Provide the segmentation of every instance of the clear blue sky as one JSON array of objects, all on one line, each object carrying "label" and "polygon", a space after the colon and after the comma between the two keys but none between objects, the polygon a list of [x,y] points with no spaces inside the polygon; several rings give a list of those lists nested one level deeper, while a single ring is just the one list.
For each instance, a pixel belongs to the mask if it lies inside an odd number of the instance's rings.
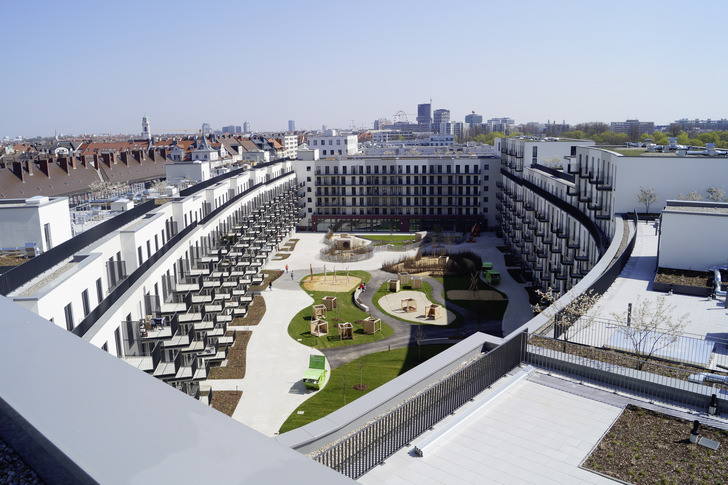
[{"label": "clear blue sky", "polygon": [[0,136],[29,136],[67,133],[140,132],[142,115],[150,117],[152,131],[197,130],[204,121],[216,128],[249,120],[254,130],[286,130],[288,119],[295,119],[297,128],[371,126],[376,118],[391,118],[395,112],[416,113],[416,105],[433,99],[433,108],[448,108],[455,122],[473,110],[487,118],[508,116],[520,123],[531,121],[616,121],[632,118],[664,124],[681,117],[728,118],[725,20],[728,16],[728,1],[518,1],[305,1],[65,1],[0,0],[5,68],[0,79]]}]

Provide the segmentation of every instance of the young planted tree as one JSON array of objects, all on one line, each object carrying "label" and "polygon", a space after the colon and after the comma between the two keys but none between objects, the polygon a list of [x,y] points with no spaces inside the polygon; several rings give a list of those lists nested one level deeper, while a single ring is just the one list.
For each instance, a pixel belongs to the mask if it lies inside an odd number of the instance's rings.
[{"label": "young planted tree", "polygon": [[681,193],[677,195],[677,199],[681,200],[692,201],[698,201],[702,200],[702,196],[697,191],[693,191],[686,194]]},{"label": "young planted tree", "polygon": [[540,290],[536,290],[537,294],[540,298],[540,302],[533,306],[534,312],[543,313],[554,320],[554,337],[562,339],[565,343],[574,339],[576,335],[592,325],[596,319],[596,314],[590,314],[589,310],[597,303],[601,296],[590,290],[577,296],[560,310],[553,307],[553,304],[559,299],[561,295],[550,288],[545,292]]},{"label": "young planted tree", "polygon": [[363,369],[367,362],[367,356],[363,355],[357,359],[356,364],[359,369],[360,373],[360,383],[353,388],[360,391],[366,390],[368,386],[363,383]]},{"label": "young planted tree", "polygon": [[415,338],[418,349],[418,360],[421,361],[421,344],[423,340],[424,340],[426,336],[425,331],[422,325],[418,325],[414,337]]},{"label": "young planted tree", "polygon": [[665,348],[675,342],[683,332],[689,321],[688,314],[677,317],[673,314],[677,306],[666,303],[666,297],[660,296],[655,304],[649,300],[643,300],[638,297],[631,310],[626,310],[620,314],[611,314],[622,327],[621,331],[625,334],[639,360],[636,369],[641,370],[646,362],[657,352]]},{"label": "young planted tree", "polygon": [[646,189],[640,186],[640,192],[638,195],[638,201],[645,205],[645,213],[649,213],[650,205],[658,200],[653,186]]},{"label": "young planted tree", "polygon": [[708,193],[707,199],[713,202],[722,202],[726,201],[726,193],[723,189],[716,187],[711,187],[707,189],[707,195]]}]

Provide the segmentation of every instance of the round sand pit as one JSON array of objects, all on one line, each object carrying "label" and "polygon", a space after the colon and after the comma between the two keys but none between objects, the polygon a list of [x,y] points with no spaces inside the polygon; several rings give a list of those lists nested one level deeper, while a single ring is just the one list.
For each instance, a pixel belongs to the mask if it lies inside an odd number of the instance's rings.
[{"label": "round sand pit", "polygon": [[467,290],[449,290],[446,297],[450,300],[486,300],[484,301],[493,300],[504,300],[503,295],[496,291],[490,290],[479,290],[475,292]]},{"label": "round sand pit", "polygon": [[[399,292],[390,293],[380,298],[378,302],[380,306],[385,312],[402,319],[414,322],[431,324],[436,325],[446,325],[456,319],[455,314],[443,308],[440,313],[439,317],[435,319],[425,317],[426,310],[432,303],[427,298],[424,292],[404,290]],[[415,301],[413,306],[417,309],[413,311],[406,311],[402,309],[402,300],[411,299]]]},{"label": "round sand pit", "polygon": [[337,274],[334,282],[333,275],[329,274],[325,277],[322,275],[306,276],[303,281],[304,290],[311,291],[343,292],[352,291],[362,282],[361,278],[350,276],[348,277],[344,274]]}]

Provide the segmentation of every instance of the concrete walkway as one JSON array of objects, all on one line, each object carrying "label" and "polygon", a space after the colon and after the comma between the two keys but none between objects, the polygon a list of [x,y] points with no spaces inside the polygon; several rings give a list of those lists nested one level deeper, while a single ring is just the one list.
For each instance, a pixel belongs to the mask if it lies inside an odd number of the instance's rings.
[{"label": "concrete walkway", "polygon": [[[316,391],[306,390],[300,380],[308,365],[309,355],[323,352],[296,342],[288,335],[287,328],[291,320],[300,310],[313,304],[313,300],[298,284],[312,269],[314,273],[323,272],[324,263],[329,271],[334,264],[322,262],[319,256],[324,233],[296,233],[291,237],[299,240],[294,251],[284,260],[268,262],[265,268],[269,270],[284,270],[287,264],[290,271],[273,282],[273,290],[260,292],[266,303],[266,312],[259,325],[245,328],[231,327],[252,332],[246,355],[246,377],[238,380],[207,380],[201,386],[219,390],[240,390],[244,392],[232,417],[269,437],[275,435],[289,415]],[[406,252],[376,252],[372,259],[360,262],[336,265],[336,270],[361,270],[369,272],[372,276],[362,297],[372,316],[380,318],[394,329],[394,335],[376,342],[323,350],[329,371],[360,356],[393,348],[401,348],[415,343],[414,332],[418,326],[398,320],[380,312],[372,302],[372,296],[385,280],[393,276],[380,270],[383,263],[416,254],[416,249]],[[510,301],[504,323],[509,328],[517,328],[531,316],[527,292],[506,273],[502,253],[495,248],[499,240],[491,234],[480,235],[477,243],[450,247],[452,251],[471,250],[503,270],[500,290],[508,294]],[[449,303],[448,307],[463,315],[465,323],[459,328],[440,328],[430,325],[424,326],[426,339],[440,339],[455,335],[466,336],[478,330],[476,319],[466,310]],[[442,284],[428,277],[427,282],[432,285],[432,298],[435,303],[444,304]],[[486,322],[481,329],[500,332],[500,322]]]}]

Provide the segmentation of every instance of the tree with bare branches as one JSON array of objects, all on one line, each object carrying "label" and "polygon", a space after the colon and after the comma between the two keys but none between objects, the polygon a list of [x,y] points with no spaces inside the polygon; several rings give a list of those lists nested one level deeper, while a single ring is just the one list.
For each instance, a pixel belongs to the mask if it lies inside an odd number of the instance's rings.
[{"label": "tree with bare branches", "polygon": [[646,299],[642,299],[638,296],[635,303],[631,309],[619,314],[613,313],[612,315],[622,327],[622,331],[640,359],[636,369],[641,370],[646,362],[657,352],[676,342],[689,322],[689,318],[687,314],[677,317],[673,314],[677,306],[666,303],[666,297],[659,296],[656,303]]},{"label": "tree with bare branches", "polygon": [[588,312],[599,300],[601,296],[590,290],[580,294],[574,298],[560,310],[552,305],[561,297],[560,293],[556,292],[551,288],[546,291],[536,290],[537,294],[540,298],[540,302],[533,306],[534,312],[543,313],[554,320],[554,332],[555,338],[559,338],[567,342],[571,340],[579,333],[592,325],[596,319],[596,314]]},{"label": "tree with bare branches", "polygon": [[655,188],[652,186],[646,189],[640,186],[640,192],[638,195],[638,201],[645,205],[645,213],[649,213],[650,205],[658,200],[658,198],[655,193]]}]

